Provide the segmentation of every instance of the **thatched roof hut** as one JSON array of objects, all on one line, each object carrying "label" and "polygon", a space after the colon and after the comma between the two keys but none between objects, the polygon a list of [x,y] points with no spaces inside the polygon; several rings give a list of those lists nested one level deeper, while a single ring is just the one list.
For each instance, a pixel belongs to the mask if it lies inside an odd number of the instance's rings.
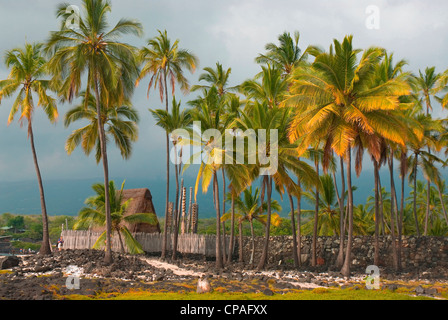
[{"label": "thatched roof hut", "polygon": [[[157,217],[154,206],[152,202],[152,196],[148,188],[141,188],[137,189],[128,189],[123,191],[122,204],[129,199],[133,199],[130,202],[125,214],[126,215],[137,213],[154,213],[157,219]],[[148,233],[160,233],[161,231],[160,226],[158,220],[156,225],[152,225],[147,223],[142,223],[130,224],[126,223],[126,227],[128,228],[131,233],[139,232]],[[104,231],[104,226],[95,226],[90,229],[94,232],[100,232]]]},{"label": "thatched roof hut", "polygon": [[[137,213],[154,213],[157,217],[154,206],[152,200],[152,196],[148,188],[140,188],[138,189],[133,189],[123,190],[123,202],[127,201],[128,199],[132,199],[126,211],[126,215]],[[126,225],[131,232],[158,233],[161,232],[158,220],[156,225],[151,225],[147,223],[142,223]]]}]

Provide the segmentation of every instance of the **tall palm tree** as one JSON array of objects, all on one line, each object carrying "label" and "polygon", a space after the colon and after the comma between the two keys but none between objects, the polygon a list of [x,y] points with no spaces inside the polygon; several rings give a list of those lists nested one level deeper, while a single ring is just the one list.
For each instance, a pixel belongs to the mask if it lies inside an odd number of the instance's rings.
[{"label": "tall palm tree", "polygon": [[272,43],[268,43],[265,47],[266,53],[258,55],[255,61],[260,64],[269,64],[282,71],[282,74],[285,76],[290,74],[294,68],[300,64],[305,62],[308,57],[308,52],[314,47],[308,47],[303,54],[298,44],[300,37],[299,31],[295,31],[292,38],[290,32],[285,32],[278,36],[279,45]]},{"label": "tall palm tree", "polygon": [[175,157],[176,157],[174,165],[175,165],[176,189],[176,200],[174,208],[173,220],[174,224],[173,250],[172,257],[174,261],[177,257],[177,244],[180,213],[178,210],[177,205],[179,201],[179,181],[180,161],[181,159],[177,158],[178,152],[177,148],[182,137],[174,134],[175,130],[180,129],[187,129],[190,127],[192,119],[190,113],[186,110],[180,111],[181,102],[178,103],[173,96],[171,113],[170,113],[163,109],[149,110],[156,121],[156,125],[157,125],[164,129],[171,138],[173,144]]},{"label": "tall palm tree", "polygon": [[398,97],[410,93],[409,85],[405,82],[394,79],[377,86],[373,85],[374,70],[384,54],[384,49],[373,47],[365,50],[358,62],[359,49],[353,49],[352,42],[352,36],[346,36],[342,43],[335,39],[328,52],[315,52],[315,60],[310,67],[300,67],[296,68],[291,78],[290,93],[282,105],[289,105],[296,108],[296,114],[289,131],[290,139],[298,142],[298,156],[310,146],[323,140],[324,146],[323,167],[327,166],[330,156],[333,152],[345,158],[347,167],[348,213],[348,239],[345,259],[341,272],[346,276],[350,276],[351,254],[353,227],[353,194],[351,176],[352,149],[356,138],[361,135],[366,139],[370,137],[371,141],[367,145],[374,157],[378,159],[380,155],[378,145],[375,141],[376,137],[383,137],[403,145],[405,141],[400,130],[402,126],[386,111],[396,109],[399,105]]},{"label": "tall palm tree", "polygon": [[[216,64],[216,70],[209,67],[204,68],[205,73],[202,73],[199,77],[199,81],[204,81],[208,83],[208,85],[196,85],[192,86],[191,91],[203,90],[208,91],[213,87],[216,88],[219,97],[225,98],[226,102],[224,108],[229,109],[230,113],[224,112],[223,121],[226,121],[226,115],[229,117],[235,116],[235,111],[238,112],[235,108],[239,108],[239,101],[236,95],[229,93],[232,91],[237,91],[239,86],[232,87],[228,87],[228,83],[231,71],[229,67],[226,71],[218,61]],[[226,182],[225,167],[223,164],[221,171],[223,183],[222,188],[222,204],[223,208],[221,212],[225,213],[226,195]],[[223,262],[226,263],[226,246],[223,247]],[[225,221],[222,222],[223,236],[225,240]]]},{"label": "tall palm tree", "polygon": [[44,78],[48,75],[47,62],[42,55],[42,49],[43,45],[38,43],[32,44],[27,44],[22,48],[17,48],[7,51],[5,55],[5,63],[7,67],[11,69],[7,79],[0,81],[0,103],[2,98],[11,97],[15,92],[19,91],[17,96],[12,106],[8,119],[8,125],[13,121],[16,114],[20,111],[20,116],[19,120],[21,127],[26,120],[27,124],[28,139],[30,139],[31,149],[39,187],[43,228],[43,241],[39,253],[44,255],[51,254],[51,250],[48,227],[48,221],[46,205],[43,185],[34,142],[34,134],[32,124],[36,106],[32,95],[37,95],[37,106],[41,106],[51,123],[55,122],[58,116],[57,106],[54,98],[47,94],[51,87],[51,82]]},{"label": "tall palm tree", "polygon": [[134,82],[138,74],[138,69],[135,58],[135,47],[119,41],[121,36],[131,34],[138,36],[142,35],[142,25],[136,21],[122,18],[113,28],[109,29],[108,15],[111,11],[110,0],[82,0],[83,13],[79,16],[79,28],[69,28],[65,23],[71,14],[66,11],[68,4],[59,4],[57,11],[57,17],[62,19],[60,30],[51,33],[46,45],[46,51],[51,57],[49,63],[51,72],[54,76],[54,81],[60,84],[59,92],[61,97],[71,102],[78,95],[81,90],[83,75],[87,74],[85,93],[85,103],[89,102],[90,93],[93,89],[97,109],[98,133],[102,157],[104,176],[106,215],[106,244],[105,263],[112,263],[111,244],[111,219],[109,197],[109,173],[105,134],[101,116],[103,108],[110,108],[108,104],[102,107],[101,95],[114,96],[114,104],[121,105],[124,100],[131,97],[134,87]]},{"label": "tall palm tree", "polygon": [[[267,197],[268,209],[267,214],[270,215],[270,210],[269,206],[271,195],[272,186],[274,186],[281,195],[285,193],[295,195],[299,192],[297,186],[292,179],[291,174],[299,175],[305,185],[310,185],[316,182],[318,178],[312,167],[297,158],[295,150],[296,146],[290,142],[287,136],[287,131],[290,121],[290,109],[280,109],[276,106],[270,107],[266,101],[260,103],[256,101],[253,105],[247,106],[241,113],[240,118],[235,119],[234,125],[245,132],[252,130],[259,147],[264,144],[267,152],[274,158],[269,159],[276,162],[275,169],[269,168],[258,159],[256,164],[257,176],[264,169],[270,171],[261,178],[262,185],[261,196],[263,202],[265,193]],[[259,269],[263,268],[268,258],[268,251],[270,227],[269,217],[266,226],[264,247],[262,257],[257,268]],[[260,136],[260,132],[265,132],[266,139]],[[269,136],[276,131],[277,136]],[[272,166],[275,164],[269,163],[268,165]]]},{"label": "tall palm tree", "polygon": [[[197,176],[195,186],[195,199],[200,184],[203,193],[206,193],[211,183],[213,184],[213,197],[216,213],[216,267],[220,270],[223,266],[223,247],[221,241],[221,215],[219,195],[219,186],[217,173],[226,161],[225,158],[230,156],[233,160],[233,154],[227,154],[222,139],[225,135],[225,131],[228,127],[231,119],[227,118],[225,122],[221,116],[224,111],[225,97],[220,96],[216,87],[212,86],[209,90],[203,89],[204,96],[188,103],[193,107],[190,110],[193,120],[200,122],[200,134],[193,130],[193,137],[189,143],[197,146],[201,146],[202,150],[197,154],[193,154],[191,158],[201,157],[200,165]],[[190,164],[185,164],[184,171],[188,168]],[[204,135],[207,132],[211,132],[210,136]]]},{"label": "tall palm tree", "polygon": [[[392,243],[395,244],[395,220],[397,225],[398,237],[398,246],[393,246],[393,258],[395,269],[401,269],[401,248],[402,222],[398,216],[398,205],[394,177],[394,160],[395,150],[400,149],[401,152],[405,152],[404,148],[400,148],[395,143],[385,140],[387,151],[389,154],[387,161],[388,162],[391,190],[391,229]],[[411,84],[412,84],[411,74],[409,72],[405,72],[403,68],[407,65],[407,61],[401,60],[394,64],[393,57],[393,53],[390,54],[386,53],[383,60],[378,66],[376,72],[378,84],[384,83],[391,79],[398,78],[398,77],[403,78]],[[401,111],[400,116],[403,116],[403,122],[407,122],[406,128],[410,131],[412,129],[407,118],[405,113]],[[400,101],[404,104],[409,100],[405,97],[401,97]],[[408,133],[407,136],[408,136],[413,133]],[[404,200],[404,195],[401,196]]]},{"label": "tall palm tree", "polygon": [[[98,164],[101,160],[102,155],[99,136],[96,105],[96,101],[93,95],[88,96],[87,108],[85,107],[86,103],[84,101],[85,97],[83,91],[81,93],[82,102],[68,111],[65,115],[64,124],[66,128],[78,120],[89,121],[86,125],[73,131],[67,139],[65,148],[68,154],[72,153],[76,147],[80,145],[87,156],[95,149],[96,151],[95,157]],[[105,104],[103,102],[101,110],[102,123],[106,136],[111,137],[120,151],[121,155],[125,160],[130,158],[132,151],[132,143],[138,140],[138,125],[139,118],[137,110],[131,107],[130,102],[126,102],[121,106],[110,105],[110,108],[104,108]]]},{"label": "tall palm tree", "polygon": [[[434,166],[435,163],[442,163],[444,162],[430,151],[436,149],[438,133],[441,130],[440,123],[432,119],[432,116],[420,113],[415,116],[415,121],[418,122],[423,131],[423,134],[410,140],[408,144],[410,149],[412,150],[412,153],[408,159],[408,163],[410,170],[409,180],[414,182],[414,190],[416,187],[418,170],[420,167],[427,182],[427,203],[424,224],[424,235],[427,235],[428,227],[428,221],[430,213],[430,208],[429,204],[431,177],[435,177],[433,171],[437,169]],[[418,219],[416,209],[416,193],[414,193],[414,215],[417,231],[417,235],[420,235],[420,231],[418,225]]]},{"label": "tall palm tree", "polygon": [[[187,79],[184,75],[184,69],[194,72],[198,63],[198,58],[193,54],[187,50],[179,48],[179,39],[173,42],[168,38],[167,31],[163,31],[158,30],[159,35],[153,38],[148,40],[147,47],[140,48],[138,60],[144,64],[136,82],[136,87],[142,79],[147,76],[151,77],[148,86],[148,99],[149,93],[152,87],[158,87],[161,102],[165,99],[166,112],[168,112],[168,81],[170,82],[172,90],[172,95],[174,95],[176,82],[183,92],[187,93],[189,89],[189,84]],[[166,181],[165,221],[164,236],[161,256],[162,260],[166,257],[167,239],[168,206],[169,200],[169,137],[167,132],[166,137]]]},{"label": "tall palm tree", "polygon": [[[125,244],[128,249],[128,252],[132,254],[143,254],[144,252],[141,245],[132,235],[125,223],[142,223],[157,224],[157,219],[154,213],[141,213],[125,214],[131,200],[123,201],[123,197],[124,181],[118,191],[113,180],[109,182],[109,187],[112,223],[112,233],[117,233],[120,243],[122,253],[125,253]],[[97,183],[91,186],[97,195],[87,198],[85,202],[86,206],[81,209],[77,220],[73,229],[83,229],[95,225],[104,227],[105,223],[105,189],[103,184]],[[92,247],[97,249],[104,246],[107,231],[103,231],[98,238]]]},{"label": "tall palm tree", "polygon": [[[301,160],[296,155],[296,145],[290,142],[287,134],[290,123],[292,119],[292,109],[283,108],[285,109],[279,109],[281,117],[277,121],[278,140],[277,144],[278,146],[277,169],[272,175],[275,188],[279,193],[282,199],[285,192],[288,196],[291,208],[291,225],[293,232],[293,254],[294,262],[298,267],[299,259],[297,248],[302,245],[297,240],[294,213],[294,209],[293,196],[300,197],[302,192],[301,188],[310,188],[315,186],[317,190],[320,186],[318,172],[318,170],[313,169],[309,164]],[[307,158],[312,158],[313,151],[311,150],[307,153]],[[299,185],[293,180],[293,176],[297,176]]]},{"label": "tall palm tree", "polygon": [[[419,70],[419,75],[415,78],[416,88],[417,93],[419,93],[424,101],[426,106],[426,114],[428,117],[433,110],[431,99],[431,95],[438,91],[438,85],[443,75],[435,72],[435,67],[426,67],[423,74],[421,70]],[[429,201],[431,184],[430,180],[428,178],[427,189],[427,196],[428,204],[426,209],[425,224],[424,231],[424,235],[427,235],[428,219],[429,219],[430,211]],[[431,154],[430,146],[427,146],[428,153]]]}]

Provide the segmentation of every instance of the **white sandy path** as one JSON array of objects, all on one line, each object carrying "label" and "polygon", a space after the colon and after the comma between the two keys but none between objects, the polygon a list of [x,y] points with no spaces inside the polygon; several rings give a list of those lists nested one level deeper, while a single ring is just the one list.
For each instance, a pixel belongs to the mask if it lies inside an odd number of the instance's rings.
[{"label": "white sandy path", "polygon": [[[157,258],[145,258],[147,257],[141,259],[156,268],[166,269],[170,270],[175,274],[181,276],[195,276],[200,277],[206,273],[201,272],[197,272],[181,268],[176,265],[161,261]],[[322,287],[322,286],[312,283],[307,283],[303,282],[299,283],[295,281],[290,281],[286,278],[287,279],[277,279],[280,281],[289,283],[295,286],[299,286],[302,288],[312,288],[310,289]],[[273,272],[265,271],[267,272],[261,272],[262,275],[267,275],[273,277]],[[255,273],[247,270],[246,274],[253,274]]]},{"label": "white sandy path", "polygon": [[170,270],[175,274],[181,276],[195,276],[199,277],[205,274],[206,273],[196,272],[194,271],[181,268],[173,264],[168,263],[158,260],[160,259],[154,258],[143,258],[141,259],[156,268],[166,269]]}]

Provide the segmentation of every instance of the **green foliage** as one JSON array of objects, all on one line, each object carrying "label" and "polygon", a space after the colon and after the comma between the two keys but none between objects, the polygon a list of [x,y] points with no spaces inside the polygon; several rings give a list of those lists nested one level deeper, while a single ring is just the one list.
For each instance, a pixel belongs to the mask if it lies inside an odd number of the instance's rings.
[{"label": "green foliage", "polygon": [[20,241],[12,241],[11,243],[12,247],[16,249],[16,253],[18,253],[20,249],[22,249],[26,250],[30,249],[37,252],[40,249],[41,243],[35,243]]},{"label": "green foliage", "polygon": [[[134,213],[127,215],[126,211],[131,199],[123,201],[123,197],[124,181],[118,191],[113,180],[109,182],[109,193],[112,227],[112,234],[117,233],[119,238],[122,252],[124,252],[124,246],[126,246],[131,254],[134,253],[140,254],[144,252],[141,245],[132,235],[124,223],[146,223],[153,224],[157,223],[157,219],[153,213]],[[96,195],[87,198],[85,202],[86,206],[81,209],[79,213],[79,218],[74,225],[74,229],[84,229],[90,226],[99,226],[104,227],[106,223],[105,206],[105,189],[104,184],[96,183],[92,187]],[[106,231],[104,231],[95,242],[93,248],[97,249],[104,246],[106,238]]]},{"label": "green foliage", "polygon": [[[15,232],[12,230],[4,234],[13,236],[14,239],[30,239],[35,242],[36,242],[39,247],[43,236],[42,230],[43,228],[41,215],[13,215],[9,213],[0,214],[0,227],[11,225],[7,222],[12,220],[16,221],[20,221],[22,227],[17,227],[17,231],[24,228],[25,232]],[[63,223],[66,230],[66,218],[67,220],[68,229],[72,229],[75,222],[75,218],[70,216],[49,216],[49,227],[50,242],[55,244],[60,236],[62,228]],[[30,243],[31,248],[34,249],[33,243]],[[24,247],[22,244],[17,247]]]},{"label": "green foliage", "polygon": [[14,217],[10,217],[7,222],[7,226],[12,227],[15,233],[20,229],[23,229],[25,226],[24,216],[15,216]]}]

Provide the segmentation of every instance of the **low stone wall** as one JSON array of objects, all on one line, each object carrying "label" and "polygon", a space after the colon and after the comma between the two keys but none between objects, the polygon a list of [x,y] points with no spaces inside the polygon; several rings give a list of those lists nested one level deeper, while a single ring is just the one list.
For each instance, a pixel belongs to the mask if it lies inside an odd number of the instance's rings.
[{"label": "low stone wall", "polygon": [[[439,267],[448,268],[448,237],[425,237],[405,236],[402,241],[402,262],[403,268],[430,268]],[[269,259],[268,263],[282,265],[293,265],[292,247],[293,248],[292,236],[276,236],[270,238],[269,249]],[[352,258],[353,265],[361,268],[365,268],[369,265],[373,265],[374,255],[374,237],[368,236],[359,236],[353,238]],[[340,245],[339,237],[318,237],[317,242],[317,251],[318,263],[322,266],[327,268],[335,265]],[[391,240],[390,236],[379,237],[380,251],[379,267],[393,267]],[[304,266],[309,266],[311,261],[312,245],[312,236],[302,237],[301,246],[301,260]],[[255,237],[255,263],[258,263],[261,255],[264,243],[264,237]],[[244,257],[245,263],[249,261],[252,247],[250,237],[244,237],[243,246]]]}]

